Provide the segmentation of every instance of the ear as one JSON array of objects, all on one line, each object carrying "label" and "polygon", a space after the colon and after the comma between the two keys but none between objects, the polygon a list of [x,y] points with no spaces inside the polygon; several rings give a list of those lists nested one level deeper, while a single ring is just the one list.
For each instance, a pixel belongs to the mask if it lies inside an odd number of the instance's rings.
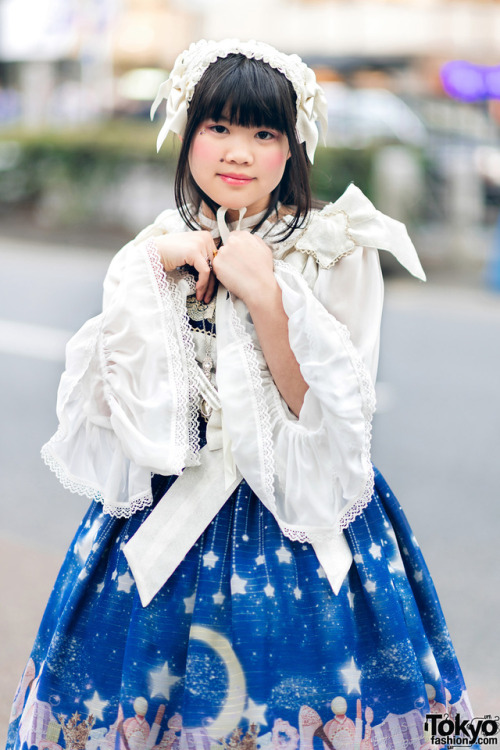
[{"label": "ear", "polygon": [[179,135],[178,136],[178,137],[181,143],[183,142],[183,136]]}]

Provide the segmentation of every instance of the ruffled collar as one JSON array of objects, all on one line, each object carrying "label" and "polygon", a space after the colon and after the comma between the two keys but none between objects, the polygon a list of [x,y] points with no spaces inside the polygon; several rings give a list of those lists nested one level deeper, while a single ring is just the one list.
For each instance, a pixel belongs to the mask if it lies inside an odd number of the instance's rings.
[{"label": "ruffled collar", "polygon": [[[412,275],[424,281],[426,277],[421,265],[415,248],[403,224],[381,213],[355,185],[351,184],[335,202],[327,204],[322,210],[312,209],[305,223],[284,240],[278,237],[291,218],[286,215],[275,221],[271,218],[266,219],[256,233],[270,245],[278,258],[282,258],[293,248],[307,256],[312,256],[321,268],[329,269],[343,257],[353,252],[356,247],[369,247],[390,252]],[[225,242],[230,232],[236,229],[251,229],[264,217],[265,211],[245,218],[243,208],[237,222],[226,224],[225,215],[228,209],[220,208],[216,220],[207,219],[200,211],[197,218],[202,225],[211,232],[214,238],[219,237]]]}]

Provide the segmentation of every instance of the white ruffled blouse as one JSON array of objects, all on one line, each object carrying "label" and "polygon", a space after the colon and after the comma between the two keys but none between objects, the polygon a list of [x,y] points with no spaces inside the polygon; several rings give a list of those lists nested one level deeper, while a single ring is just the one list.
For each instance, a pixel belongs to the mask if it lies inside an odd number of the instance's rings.
[{"label": "white ruffled blouse", "polygon": [[[68,343],[66,368],[59,387],[57,405],[59,430],[41,450],[45,461],[68,489],[102,502],[104,512],[123,518],[152,503],[151,474],[177,475],[200,463],[198,416],[202,397],[214,408],[208,427],[208,450],[223,452],[225,472],[238,471],[275,517],[286,537],[319,543],[337,536],[369,502],[373,489],[373,471],[370,459],[371,421],[375,406],[374,387],[378,358],[383,285],[377,249],[389,250],[416,278],[426,278],[404,225],[379,213],[359,189],[352,184],[336,202],[311,213],[308,223],[283,242],[275,240],[287,217],[276,224],[266,221],[258,232],[273,249],[275,274],[289,321],[290,344],[308,387],[299,417],[294,417],[281,397],[268,370],[245,303],[219,287],[216,304],[216,387],[205,377],[199,364],[203,354],[189,323],[185,299],[194,293],[194,278],[183,269],[166,274],[148,239],[162,234],[189,231],[176,210],[165,211],[113,258],[105,282],[102,314],[89,320]],[[256,217],[242,221],[241,228],[250,227]],[[218,236],[216,221],[209,228]]]}]

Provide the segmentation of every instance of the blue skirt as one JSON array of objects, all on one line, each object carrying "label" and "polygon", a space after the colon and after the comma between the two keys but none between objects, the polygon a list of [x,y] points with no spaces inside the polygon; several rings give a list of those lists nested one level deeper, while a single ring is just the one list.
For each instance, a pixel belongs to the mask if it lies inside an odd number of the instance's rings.
[{"label": "blue skirt", "polygon": [[[150,605],[143,609],[122,549],[152,509],[146,509],[125,520],[102,514],[100,505],[93,503],[75,536],[52,593],[35,644],[14,701],[7,748],[157,749],[262,748],[361,750],[421,749],[428,738],[423,728],[427,712],[471,716],[466,691],[437,595],[417,543],[398,502],[378,472],[373,500],[345,532],[355,560],[338,595],[334,595],[311,546],[284,538],[275,520],[243,481]],[[174,478],[154,477],[155,503],[162,497]]]}]

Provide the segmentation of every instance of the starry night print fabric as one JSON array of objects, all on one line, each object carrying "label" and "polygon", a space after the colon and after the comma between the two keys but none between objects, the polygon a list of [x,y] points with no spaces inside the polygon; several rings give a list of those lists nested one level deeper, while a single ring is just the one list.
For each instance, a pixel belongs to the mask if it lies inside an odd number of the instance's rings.
[{"label": "starry night print fabric", "polygon": [[[140,511],[127,520],[104,515],[98,503],[91,506],[74,539],[52,593],[34,647],[14,701],[8,749],[86,748],[106,750],[244,748],[367,750],[420,749],[427,746],[423,723],[429,711],[470,716],[467,694],[434,587],[416,541],[397,501],[378,472],[373,500],[346,532],[355,560],[338,596],[334,595],[311,546],[284,538],[275,520],[243,481],[150,605],[143,609],[122,548],[152,509]],[[154,477],[153,483],[156,503],[176,478]]]}]

